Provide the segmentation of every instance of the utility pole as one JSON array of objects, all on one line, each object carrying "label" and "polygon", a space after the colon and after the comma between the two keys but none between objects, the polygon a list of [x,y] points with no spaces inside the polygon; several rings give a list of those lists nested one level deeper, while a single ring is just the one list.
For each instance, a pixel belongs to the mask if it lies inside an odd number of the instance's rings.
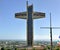
[{"label": "utility pole", "polygon": [[52,23],[51,14],[50,12],[50,27],[39,27],[42,29],[50,29],[50,36],[51,46],[50,50],[53,50],[53,46],[52,35],[52,29],[60,29],[60,27],[52,27]]},{"label": "utility pole", "polygon": [[53,46],[52,37],[52,28],[51,17],[51,12],[50,14],[50,32],[51,44],[51,50],[52,50]]}]

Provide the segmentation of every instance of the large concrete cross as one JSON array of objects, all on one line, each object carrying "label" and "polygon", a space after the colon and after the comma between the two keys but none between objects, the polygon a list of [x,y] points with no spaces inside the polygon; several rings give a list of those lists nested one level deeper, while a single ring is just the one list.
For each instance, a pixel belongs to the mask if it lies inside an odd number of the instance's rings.
[{"label": "large concrete cross", "polygon": [[32,48],[33,44],[33,19],[44,18],[45,17],[45,13],[39,12],[33,12],[33,5],[29,5],[28,7],[28,1],[27,3],[27,12],[15,13],[15,16],[16,18],[27,19],[27,46],[31,46]]}]

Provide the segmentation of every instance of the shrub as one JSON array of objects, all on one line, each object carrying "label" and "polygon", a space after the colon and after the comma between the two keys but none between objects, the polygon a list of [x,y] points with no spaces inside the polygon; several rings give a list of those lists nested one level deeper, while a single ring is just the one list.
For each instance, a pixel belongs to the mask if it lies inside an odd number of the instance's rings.
[{"label": "shrub", "polygon": [[32,49],[35,50],[35,48]]},{"label": "shrub", "polygon": [[14,49],[17,50],[17,48]]},{"label": "shrub", "polygon": [[46,50],[46,48],[43,49]]},{"label": "shrub", "polygon": [[26,50],[26,49],[27,48],[23,49]]},{"label": "shrub", "polygon": [[55,49],[58,50],[59,50],[59,48]]},{"label": "shrub", "polygon": [[1,48],[1,50],[4,50],[4,48]]}]

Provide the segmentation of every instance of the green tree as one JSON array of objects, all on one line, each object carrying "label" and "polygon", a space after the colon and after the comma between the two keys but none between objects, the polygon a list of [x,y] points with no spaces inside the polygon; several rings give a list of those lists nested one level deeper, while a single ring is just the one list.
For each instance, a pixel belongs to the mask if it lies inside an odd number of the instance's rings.
[{"label": "green tree", "polygon": [[59,50],[59,48],[55,49],[58,50]]}]

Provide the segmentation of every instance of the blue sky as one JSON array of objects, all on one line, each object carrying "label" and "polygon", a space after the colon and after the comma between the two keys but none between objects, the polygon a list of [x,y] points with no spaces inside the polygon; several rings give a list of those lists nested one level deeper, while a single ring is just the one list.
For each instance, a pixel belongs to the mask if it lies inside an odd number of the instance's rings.
[{"label": "blue sky", "polygon": [[[19,19],[15,18],[15,13],[20,12],[26,11],[26,2],[27,0],[0,0],[0,39],[15,39],[26,40],[26,31],[27,33],[26,26],[26,20],[22,19]],[[33,21],[34,23],[33,28],[34,26],[34,32],[33,30],[34,34],[33,32],[34,36],[34,40],[49,40],[50,38],[49,29],[41,29],[39,28],[45,26],[49,27],[49,23],[50,19],[49,20],[50,16],[50,11],[52,15],[51,14],[52,18],[52,26],[56,27],[60,27],[60,5],[59,7],[60,3],[60,0],[28,0],[30,2],[28,2],[30,6],[33,2],[33,4],[34,8],[33,6],[34,11],[41,12],[47,13],[46,14],[45,18],[37,19]],[[59,40],[60,30],[59,29],[55,29],[54,31],[53,29],[53,40]]]}]

